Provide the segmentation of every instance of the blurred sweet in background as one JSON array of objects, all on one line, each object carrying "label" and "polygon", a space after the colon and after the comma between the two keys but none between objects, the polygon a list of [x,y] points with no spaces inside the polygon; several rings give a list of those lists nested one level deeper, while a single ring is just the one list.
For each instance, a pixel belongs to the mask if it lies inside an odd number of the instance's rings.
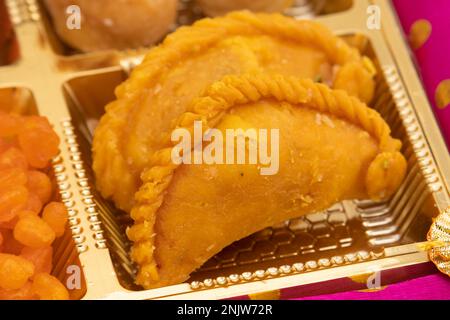
[{"label": "blurred sweet in background", "polygon": [[19,47],[17,42],[15,33],[12,25],[4,2],[0,1],[0,66],[10,64],[17,60],[19,55]]},{"label": "blurred sweet in background", "polygon": [[[67,44],[82,51],[136,48],[153,44],[161,39],[168,32],[176,20],[178,0],[122,0],[112,2],[108,0],[44,0],[53,20],[53,23],[57,33]],[[80,7],[81,20],[80,29],[68,29],[67,24],[67,8],[73,5]]]}]

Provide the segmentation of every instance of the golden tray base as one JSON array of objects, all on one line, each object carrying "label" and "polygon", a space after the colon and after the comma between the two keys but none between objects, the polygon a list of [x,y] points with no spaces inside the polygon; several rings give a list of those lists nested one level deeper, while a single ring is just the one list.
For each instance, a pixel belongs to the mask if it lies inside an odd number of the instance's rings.
[{"label": "golden tray base", "polygon": [[[37,113],[48,117],[62,141],[60,154],[54,162],[54,172],[62,200],[69,210],[70,227],[56,246],[54,274],[64,281],[67,277],[66,267],[74,264],[83,266],[83,287],[72,292],[71,298],[96,299],[215,299],[261,297],[260,292],[277,291],[276,297],[288,298],[354,289],[367,289],[364,279],[376,272],[380,272],[382,285],[428,273],[433,269],[427,253],[418,244],[424,241],[433,219],[449,207],[450,158],[390,4],[387,0],[357,0],[349,9],[324,15],[320,13],[327,1],[296,1],[296,6],[286,12],[297,17],[313,17],[356,45],[375,61],[378,71],[376,99],[371,106],[379,111],[392,128],[394,136],[404,141],[403,152],[408,161],[408,174],[404,184],[392,199],[384,203],[373,203],[369,201],[345,201],[325,211],[292,220],[262,231],[229,246],[194,273],[188,283],[144,291],[133,284],[134,267],[128,256],[129,244],[123,231],[130,221],[126,214],[117,210],[96,192],[90,167],[90,147],[93,131],[105,105],[114,98],[113,91],[148,49],[130,50],[125,52],[109,51],[81,54],[69,49],[59,40],[41,3],[34,0],[6,0],[14,24],[21,55],[14,64],[0,67],[0,91],[12,88],[24,89],[29,95],[24,101],[24,112]],[[377,5],[382,13],[383,29],[370,31],[366,25],[368,5]],[[199,17],[189,0],[183,0],[180,10],[180,21],[188,24]]]}]

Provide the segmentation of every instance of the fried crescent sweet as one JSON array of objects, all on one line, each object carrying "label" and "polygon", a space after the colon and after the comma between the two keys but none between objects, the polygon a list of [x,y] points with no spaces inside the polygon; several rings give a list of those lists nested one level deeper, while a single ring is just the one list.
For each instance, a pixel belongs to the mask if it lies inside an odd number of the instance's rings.
[{"label": "fried crescent sweet", "polygon": [[349,46],[325,27],[313,21],[297,20],[277,14],[257,14],[244,11],[232,13],[224,17],[200,20],[190,27],[181,27],[147,55],[142,64],[133,71],[129,79],[116,89],[117,99],[108,105],[95,134],[93,145],[94,161],[93,165],[98,189],[105,198],[112,199],[117,207],[128,211],[133,207],[135,193],[141,185],[140,174],[148,165],[149,157],[164,144],[164,140],[173,128],[173,120],[188,110],[189,103],[214,82],[229,74],[236,75],[253,72],[261,72],[306,78],[320,78],[329,85],[349,91],[367,102],[372,98],[375,86],[368,58],[362,57],[357,50]]},{"label": "fried crescent sweet", "polygon": [[406,169],[406,160],[400,152],[401,142],[391,137],[389,127],[378,113],[344,91],[331,89],[327,86],[291,76],[260,74],[247,74],[239,76],[230,75],[211,85],[201,97],[194,99],[189,109],[177,121],[177,127],[191,130],[195,120],[202,121],[204,127],[223,130],[234,127],[257,128],[279,128],[279,174],[264,176],[259,174],[258,165],[174,164],[171,158],[172,142],[156,151],[149,165],[142,173],[143,184],[137,193],[131,215],[136,224],[127,231],[129,239],[134,242],[131,255],[140,268],[136,281],[146,289],[178,283],[186,280],[193,271],[226,246],[257,231],[294,217],[325,209],[339,201],[358,198],[384,199],[395,192],[403,180]]}]

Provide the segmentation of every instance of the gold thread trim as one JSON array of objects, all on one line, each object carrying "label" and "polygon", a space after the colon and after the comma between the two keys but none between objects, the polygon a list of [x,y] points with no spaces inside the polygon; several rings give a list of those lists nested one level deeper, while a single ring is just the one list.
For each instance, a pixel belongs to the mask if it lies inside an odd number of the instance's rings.
[{"label": "gold thread trim", "polygon": [[450,207],[449,207],[437,216],[434,220],[427,235],[427,240],[433,243],[439,243],[439,246],[433,246],[428,252],[430,259],[442,273],[450,276]]}]

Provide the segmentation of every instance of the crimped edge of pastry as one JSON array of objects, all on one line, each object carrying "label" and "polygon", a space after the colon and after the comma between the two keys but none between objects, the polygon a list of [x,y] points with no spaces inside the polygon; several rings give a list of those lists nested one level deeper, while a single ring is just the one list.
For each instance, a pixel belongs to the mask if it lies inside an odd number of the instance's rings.
[{"label": "crimped edge of pastry", "polygon": [[[379,113],[368,107],[356,98],[348,95],[344,90],[333,90],[324,85],[316,83],[310,80],[278,75],[260,74],[248,74],[239,76],[226,76],[222,80],[211,85],[203,96],[193,100],[191,112],[186,112],[178,119],[177,127],[192,130],[194,121],[202,121],[205,130],[214,126],[219,123],[223,115],[231,108],[269,98],[274,99],[279,102],[287,102],[294,106],[311,108],[323,113],[328,113],[354,124],[365,130],[378,141],[378,153],[371,163],[366,174],[366,190],[369,197],[375,200],[385,199],[396,191],[405,176],[407,164],[405,159],[400,152],[402,142],[391,137],[391,130]],[[136,281],[140,285],[147,288],[154,286],[159,279],[157,262],[154,257],[154,241],[155,233],[154,228],[158,210],[163,202],[166,191],[177,167],[171,160],[172,143],[155,153],[150,166],[144,170],[141,176],[143,184],[135,196],[135,205],[131,211],[131,217],[136,223],[126,231],[129,239],[134,242],[131,253],[132,260],[140,266]]]},{"label": "crimped edge of pastry", "polygon": [[[94,156],[93,168],[97,178],[97,186],[103,197],[113,199],[117,207],[126,211],[130,211],[132,204],[120,194],[132,183],[132,175],[128,173],[129,167],[121,152],[122,130],[127,123],[127,115],[130,109],[134,106],[142,88],[148,88],[156,85],[163,74],[188,55],[202,52],[225,37],[235,35],[270,35],[274,37],[287,39],[317,47],[324,51],[332,63],[341,66],[341,70],[347,68],[373,74],[374,70],[372,63],[367,57],[362,57],[356,49],[351,47],[343,40],[334,35],[328,28],[316,22],[307,20],[295,20],[280,14],[252,13],[248,11],[238,11],[219,18],[206,18],[198,21],[189,27],[181,27],[175,32],[169,35],[161,45],[156,47],[149,52],[142,63],[132,73],[129,79],[115,89],[117,99],[106,107],[106,113],[102,118],[96,131],[93,143],[93,154],[103,154],[102,158]],[[334,82],[342,84],[339,71]],[[118,177],[113,173],[118,169],[124,174]]]}]

